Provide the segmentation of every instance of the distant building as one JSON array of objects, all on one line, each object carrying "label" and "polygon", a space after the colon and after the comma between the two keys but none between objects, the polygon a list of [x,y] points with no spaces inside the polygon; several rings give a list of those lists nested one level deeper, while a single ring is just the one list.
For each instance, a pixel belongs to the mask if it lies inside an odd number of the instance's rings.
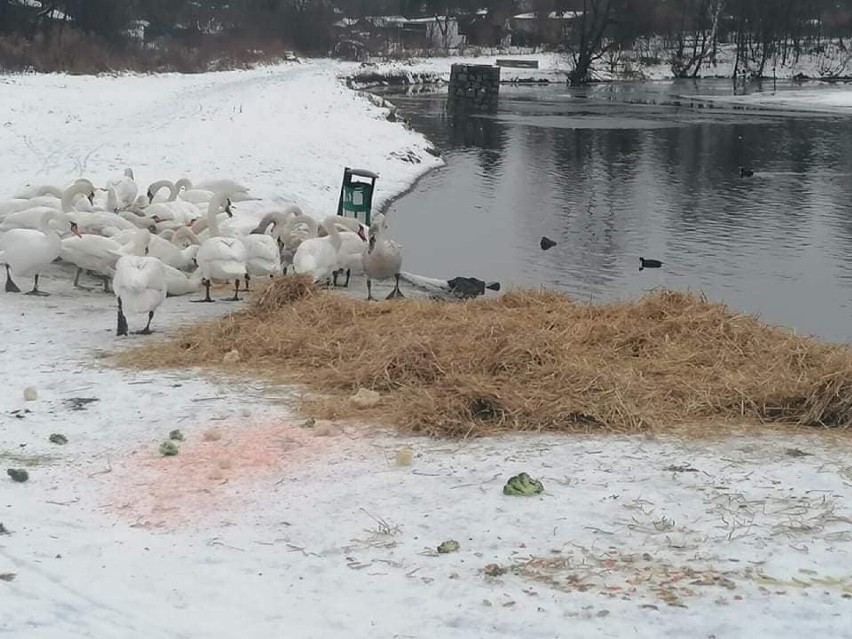
[{"label": "distant building", "polygon": [[409,18],[402,16],[375,16],[360,18],[344,18],[335,23],[338,41],[360,42],[370,50],[381,50],[390,51],[420,49],[431,49],[442,50],[458,48],[466,43],[466,37],[459,32],[459,21],[453,17],[431,17]]},{"label": "distant building", "polygon": [[512,33],[512,45],[525,46],[533,44],[539,44],[552,45],[561,43],[566,41],[575,21],[583,15],[583,11],[552,11],[548,13],[540,12],[530,12],[515,14],[509,20],[509,27]]}]

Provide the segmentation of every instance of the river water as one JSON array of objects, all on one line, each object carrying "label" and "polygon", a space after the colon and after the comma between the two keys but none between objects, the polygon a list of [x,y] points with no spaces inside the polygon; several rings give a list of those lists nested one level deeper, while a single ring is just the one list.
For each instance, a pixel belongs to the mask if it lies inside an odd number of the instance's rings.
[{"label": "river water", "polygon": [[[776,111],[746,111],[730,107],[702,108],[683,96],[733,93],[730,83],[722,81],[680,81],[604,85],[575,90],[562,86],[502,86],[498,113],[455,122],[445,115],[446,91],[388,95],[416,129],[426,134],[441,150],[448,165],[425,176],[411,193],[393,203],[387,213],[392,235],[405,247],[405,270],[437,277],[472,275],[508,286],[554,286],[584,300],[601,301],[633,297],[656,287],[697,291],[743,312],[758,314],[766,321],[834,341],[852,340],[852,116]],[[663,260],[663,268],[639,270],[639,256]],[[559,243],[546,253],[538,245],[543,234]],[[754,178],[740,179],[739,166],[754,168]]]}]

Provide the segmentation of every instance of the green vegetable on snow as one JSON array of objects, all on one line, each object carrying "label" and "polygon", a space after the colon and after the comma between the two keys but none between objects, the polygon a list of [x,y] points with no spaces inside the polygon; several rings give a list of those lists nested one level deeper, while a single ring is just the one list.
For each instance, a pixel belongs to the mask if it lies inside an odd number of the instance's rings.
[{"label": "green vegetable on snow", "polygon": [[527,473],[523,472],[510,478],[503,488],[503,494],[513,496],[526,496],[540,494],[544,489],[541,482],[532,478]]}]

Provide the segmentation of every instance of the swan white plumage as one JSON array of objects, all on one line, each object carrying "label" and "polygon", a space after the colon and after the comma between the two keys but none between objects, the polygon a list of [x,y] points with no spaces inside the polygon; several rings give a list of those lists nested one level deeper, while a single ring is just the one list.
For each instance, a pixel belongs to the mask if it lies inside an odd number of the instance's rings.
[{"label": "swan white plumage", "polygon": [[[347,232],[341,233],[341,246],[337,253],[338,263],[332,277],[333,286],[338,286],[337,280],[340,273],[345,272],[346,278],[342,286],[348,288],[352,272],[359,274],[363,273],[363,254],[366,248],[367,238],[366,233],[368,229],[359,223],[355,233]],[[341,224],[340,220],[347,219],[337,215],[334,224],[340,229],[347,229],[353,227],[354,223]]]},{"label": "swan white plumage", "polygon": [[46,185],[38,188],[31,197],[22,197],[16,196],[11,199],[0,201],[0,221],[10,214],[39,206],[47,206],[61,210],[61,198],[63,194],[63,190],[52,186]]},{"label": "swan white plumage", "polygon": [[282,275],[283,270],[277,241],[270,235],[253,232],[241,239],[246,251],[246,261],[245,290],[249,291],[249,282],[252,276],[262,277],[266,276],[273,277]]},{"label": "swan white plumage", "polygon": [[115,190],[111,187],[107,189],[107,203],[99,203],[98,206],[103,208],[90,208],[89,210],[77,211],[71,214],[72,218],[76,221],[82,234],[94,234],[112,237],[123,231],[128,231],[140,228],[146,228],[150,229],[156,227],[153,219],[142,217],[128,211],[117,212],[119,208]]},{"label": "swan white plumage", "polygon": [[[13,229],[39,229],[43,215],[47,212],[52,211],[57,212],[56,206],[36,206],[17,211],[6,216],[0,224],[0,231],[7,231]],[[94,188],[90,182],[79,181],[71,185],[63,192],[61,200],[61,211],[67,214],[78,213],[74,207],[74,199],[81,194],[89,198],[94,197]]]},{"label": "swan white plumage", "polygon": [[49,294],[38,290],[39,273],[61,255],[62,245],[59,233],[50,226],[51,222],[56,221],[68,225],[72,233],[79,234],[75,223],[65,214],[51,208],[42,213],[38,230],[20,228],[11,230],[0,236],[0,263],[5,264],[7,277],[5,288],[6,292],[21,292],[12,279],[12,274],[22,277],[34,276],[34,287],[26,294],[45,296]]},{"label": "swan white plumage", "polygon": [[[351,241],[343,237],[350,235],[360,242],[362,238],[358,234],[363,233],[362,228],[357,219],[338,216],[329,216],[322,222],[328,232],[327,236],[307,239],[300,244],[293,257],[293,264],[295,273],[311,274],[315,281],[327,280],[329,284],[333,274],[338,268],[338,254],[344,241]],[[352,232],[346,232],[342,233],[337,230],[340,225],[350,228]]]},{"label": "swan white plumage", "polygon": [[400,298],[404,297],[399,288],[400,271],[402,264],[402,250],[400,245],[386,236],[387,227],[384,214],[379,214],[372,220],[369,231],[369,238],[367,248],[363,254],[362,263],[367,282],[368,300],[373,300],[371,289],[372,280],[382,280],[395,277],[395,286],[386,299]]},{"label": "swan white plumage", "polygon": [[177,199],[193,203],[197,205],[206,205],[214,197],[215,193],[211,190],[194,188],[192,182],[187,178],[181,178],[175,184],[178,194]]},{"label": "swan white plumage", "polygon": [[279,248],[279,255],[283,272],[286,273],[288,268],[292,263],[295,252],[301,242],[310,237],[316,237],[318,225],[314,219],[304,215],[299,207],[295,205],[289,205],[282,210],[277,209],[265,212],[260,222],[249,234],[266,234],[271,224],[271,236],[275,238]]},{"label": "swan white plumage", "polygon": [[[149,185],[147,196],[151,204],[142,211],[145,215],[159,220],[173,220],[185,224],[199,217],[201,212],[198,207],[190,202],[177,200],[178,191],[174,183],[168,180],[160,180]],[[169,188],[170,194],[166,201],[157,201],[158,194],[164,188]]]},{"label": "swan white plumage", "polygon": [[[4,219],[9,214],[39,206],[44,206],[62,210],[61,199],[65,189],[50,185],[42,185],[44,186],[33,187],[15,195],[12,199],[0,201],[0,220]],[[88,180],[83,179],[79,179],[74,183],[80,183],[85,182],[91,184]],[[74,202],[75,207],[78,204]]]},{"label": "swan white plumage", "polygon": [[60,259],[64,261],[75,265],[77,269],[73,284],[74,288],[88,290],[87,287],[80,285],[79,280],[84,270],[92,271],[103,277],[104,289],[105,293],[109,292],[109,280],[114,277],[116,264],[123,254],[123,245],[113,239],[93,234],[83,234],[78,236],[72,236],[62,240]]},{"label": "swan white plumage", "polygon": [[200,182],[194,186],[195,189],[211,191],[215,193],[224,193],[228,195],[232,202],[238,202],[256,200],[260,199],[253,196],[249,193],[249,188],[238,183],[230,179],[211,179]]},{"label": "swan white plumage", "polygon": [[174,268],[166,264],[162,264],[166,276],[167,290],[167,296],[172,297],[186,295],[198,291],[201,285],[202,275],[200,269],[196,269],[193,273],[188,273]]},{"label": "swan white plumage", "polygon": [[209,203],[207,214],[207,222],[211,236],[201,243],[195,258],[203,277],[202,281],[206,291],[205,299],[197,301],[212,302],[210,295],[210,288],[213,279],[235,281],[235,292],[232,301],[240,301],[238,296],[241,280],[246,276],[246,250],[241,240],[233,237],[224,237],[220,235],[217,217],[219,209],[227,203],[227,196],[218,193]]},{"label": "swan white plumage", "polygon": [[106,186],[114,190],[119,211],[125,209],[131,206],[134,202],[137,196],[138,190],[138,186],[135,181],[133,172],[131,168],[127,168],[121,178],[113,179],[108,180]]},{"label": "swan white plumage", "polygon": [[[197,237],[187,227],[181,227],[174,231],[170,230],[166,236],[151,234],[148,246],[148,255],[160,259],[163,263],[179,270],[189,270],[194,268],[194,262],[200,243]],[[178,244],[185,237],[189,243],[189,247],[183,248]]]},{"label": "swan white plumage", "polygon": [[168,290],[166,276],[162,262],[156,258],[139,254],[146,252],[151,233],[145,229],[137,229],[131,254],[122,256],[116,263],[113,287],[118,303],[116,335],[120,336],[128,334],[128,326],[125,311],[136,313],[147,313],[148,319],[146,326],[138,334],[151,334],[150,325],[156,310],[165,300]]}]

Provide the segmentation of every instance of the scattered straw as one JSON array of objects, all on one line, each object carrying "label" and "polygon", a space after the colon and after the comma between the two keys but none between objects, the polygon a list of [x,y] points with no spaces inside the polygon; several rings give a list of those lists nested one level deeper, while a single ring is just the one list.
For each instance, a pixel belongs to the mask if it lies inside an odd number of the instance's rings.
[{"label": "scattered straw", "polygon": [[[467,436],[506,430],[537,431],[634,431],[692,426],[693,433],[710,433],[721,418],[847,429],[852,417],[852,354],[847,348],[800,337],[691,294],[667,291],[651,293],[634,302],[597,305],[576,302],[557,292],[512,291],[498,297],[455,303],[408,300],[374,303],[317,290],[303,277],[292,276],[270,283],[245,309],[215,321],[185,329],[172,338],[118,354],[119,364],[145,368],[198,366],[257,375],[277,381],[302,383],[325,395],[308,400],[307,407],[317,417],[338,418],[356,415],[390,422],[406,430],[434,435]],[[382,400],[376,407],[359,407],[345,399],[363,388],[381,393]],[[226,366],[222,357],[235,348],[241,360]]]}]

